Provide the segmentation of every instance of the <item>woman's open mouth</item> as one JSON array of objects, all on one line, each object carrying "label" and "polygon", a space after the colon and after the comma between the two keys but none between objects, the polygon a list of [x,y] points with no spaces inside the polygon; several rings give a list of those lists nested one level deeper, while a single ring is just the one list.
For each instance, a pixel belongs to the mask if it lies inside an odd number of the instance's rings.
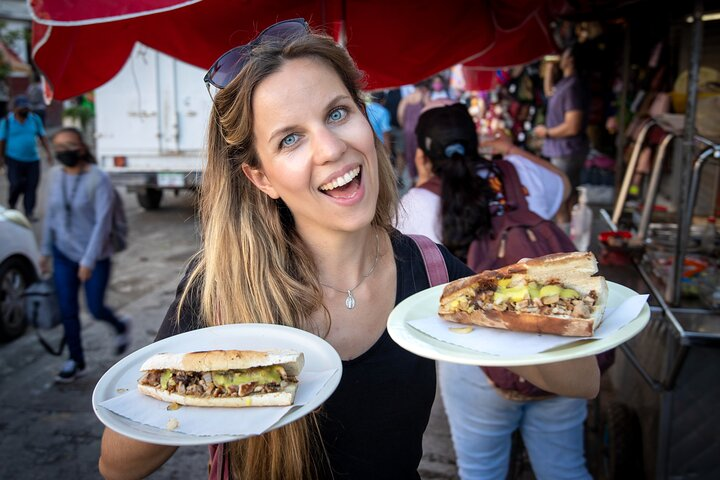
[{"label": "woman's open mouth", "polygon": [[357,192],[359,190],[361,177],[361,167],[359,166],[354,169],[328,183],[324,184],[319,187],[319,190],[323,193],[334,198],[343,199],[348,199],[353,197]]}]

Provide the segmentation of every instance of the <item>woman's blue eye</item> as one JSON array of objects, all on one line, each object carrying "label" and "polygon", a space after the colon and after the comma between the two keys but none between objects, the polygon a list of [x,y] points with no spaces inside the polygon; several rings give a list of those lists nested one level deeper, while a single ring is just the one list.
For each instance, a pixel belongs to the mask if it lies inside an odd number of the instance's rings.
[{"label": "woman's blue eye", "polygon": [[329,117],[331,121],[336,122],[341,120],[345,118],[347,114],[347,112],[345,108],[338,108],[329,113]]},{"label": "woman's blue eye", "polygon": [[281,146],[284,147],[289,147],[296,143],[299,137],[295,134],[290,134],[282,139],[281,142]]}]

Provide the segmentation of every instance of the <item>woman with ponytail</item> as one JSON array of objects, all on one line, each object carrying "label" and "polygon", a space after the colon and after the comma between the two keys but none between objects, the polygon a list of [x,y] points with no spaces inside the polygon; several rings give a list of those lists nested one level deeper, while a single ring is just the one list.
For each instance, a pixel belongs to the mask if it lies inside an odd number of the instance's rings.
[{"label": "woman with ponytail", "polygon": [[[361,94],[362,76],[345,49],[329,37],[311,32],[302,18],[273,24],[250,43],[227,52],[209,71],[205,81],[216,89],[208,130],[208,155],[202,183],[200,211],[203,245],[193,260],[157,336],[161,338],[206,326],[248,322],[286,325],[310,331],[332,344],[343,361],[343,376],[337,389],[319,410],[291,424],[253,438],[224,445],[223,463],[229,466],[227,478],[252,480],[349,479],[418,479],[417,467],[422,456],[422,437],[430,415],[436,384],[434,362],[406,352],[390,339],[385,327],[389,313],[403,299],[429,286],[422,259],[414,243],[391,227],[397,208],[396,181],[389,158],[367,119]],[[99,470],[108,479],[143,478],[164,464],[177,448],[138,442],[106,429],[103,438]],[[590,395],[599,387],[588,365],[579,361],[571,366],[576,388]],[[468,268],[443,249],[451,280],[471,274]],[[537,369],[527,374],[557,381],[558,376]]]},{"label": "woman with ponytail", "polygon": [[[536,477],[540,479],[590,479],[583,456],[583,424],[586,414],[586,400],[583,395],[542,386],[516,369],[482,368],[439,361],[438,368],[440,388],[450,426],[461,479],[503,480],[508,472],[512,432],[520,429]],[[474,122],[464,106],[457,104],[428,110],[421,115],[416,130],[418,145],[416,161],[423,183],[408,192],[402,199],[398,227],[405,234],[421,233],[443,243],[453,254],[465,261],[470,243],[477,238],[493,234],[491,216],[503,214],[505,207],[502,173],[496,164],[480,157]],[[569,193],[569,180],[556,167],[513,146],[503,134],[484,145],[503,155],[515,170],[526,192],[529,209],[549,221]],[[506,388],[508,384],[525,386],[519,389]]]}]

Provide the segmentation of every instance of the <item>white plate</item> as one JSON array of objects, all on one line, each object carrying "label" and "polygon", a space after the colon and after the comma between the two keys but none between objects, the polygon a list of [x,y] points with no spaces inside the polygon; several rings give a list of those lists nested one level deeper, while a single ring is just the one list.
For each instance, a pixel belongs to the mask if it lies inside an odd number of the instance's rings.
[{"label": "white plate", "polygon": [[[97,383],[92,396],[93,410],[102,423],[112,430],[134,439],[155,444],[176,446],[221,443],[247,438],[243,435],[233,436],[224,435],[208,436],[193,435],[151,427],[128,419],[100,406],[101,402],[120,395],[126,389],[135,389],[140,375],[140,366],[150,356],[163,352],[180,353],[210,349],[234,349],[257,350],[290,349],[304,353],[305,361],[304,371],[322,371],[336,369],[336,373],[331,377],[311,402],[291,410],[270,428],[277,428],[292,422],[316,409],[333,393],[340,381],[342,373],[342,362],[334,348],[320,337],[299,329],[277,325],[253,324],[235,324],[204,328],[170,337],[151,344],[125,357],[107,371]],[[218,422],[223,422],[222,413],[218,411]]]},{"label": "white plate", "polygon": [[[393,309],[389,317],[387,329],[394,341],[407,350],[423,357],[462,364],[488,366],[512,366],[535,365],[567,360],[597,354],[611,349],[637,335],[649,321],[650,309],[646,302],[637,318],[628,319],[626,324],[618,330],[604,338],[595,340],[581,340],[542,352],[533,354],[500,356],[479,352],[444,342],[427,335],[407,324],[409,320],[419,319],[437,314],[439,300],[445,285],[440,285],[418,293],[407,298]],[[614,282],[608,282],[609,292],[607,307],[617,307],[626,299],[638,293]],[[521,332],[510,332],[514,335],[535,335]]]}]

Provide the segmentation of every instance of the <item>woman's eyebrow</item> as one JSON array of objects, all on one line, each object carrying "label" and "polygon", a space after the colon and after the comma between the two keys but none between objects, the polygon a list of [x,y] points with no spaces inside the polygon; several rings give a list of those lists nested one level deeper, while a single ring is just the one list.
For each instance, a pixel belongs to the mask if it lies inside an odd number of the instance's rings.
[{"label": "woman's eyebrow", "polygon": [[287,134],[297,130],[300,127],[297,125],[292,125],[284,127],[283,127],[273,131],[270,136],[268,140],[268,143],[273,143],[275,137],[280,136],[284,136]]},{"label": "woman's eyebrow", "polygon": [[[299,125],[289,125],[272,131],[268,139],[268,143],[273,143],[275,137],[286,134],[291,133],[299,128]],[[328,110],[334,105],[342,101],[351,100],[350,96],[346,94],[339,94],[327,102],[326,110]]]}]

